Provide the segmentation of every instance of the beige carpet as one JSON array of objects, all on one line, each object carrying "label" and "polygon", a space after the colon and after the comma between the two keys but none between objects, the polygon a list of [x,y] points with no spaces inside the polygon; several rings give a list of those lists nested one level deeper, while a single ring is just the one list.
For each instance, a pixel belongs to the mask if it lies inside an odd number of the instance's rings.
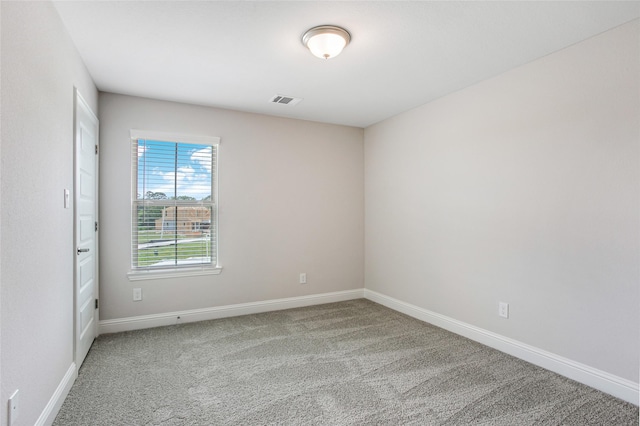
[{"label": "beige carpet", "polygon": [[411,318],[366,300],[357,300],[325,305],[101,336],[94,344],[54,425],[402,425],[638,425],[638,407],[446,331]]}]

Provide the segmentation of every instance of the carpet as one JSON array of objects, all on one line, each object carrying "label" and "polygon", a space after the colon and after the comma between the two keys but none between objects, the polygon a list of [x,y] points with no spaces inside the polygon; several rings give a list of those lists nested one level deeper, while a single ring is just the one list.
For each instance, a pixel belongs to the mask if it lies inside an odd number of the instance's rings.
[{"label": "carpet", "polygon": [[100,336],[94,343],[55,421],[54,426],[87,425],[468,425],[638,425],[638,407],[460,336],[404,315],[367,300],[358,300]]}]

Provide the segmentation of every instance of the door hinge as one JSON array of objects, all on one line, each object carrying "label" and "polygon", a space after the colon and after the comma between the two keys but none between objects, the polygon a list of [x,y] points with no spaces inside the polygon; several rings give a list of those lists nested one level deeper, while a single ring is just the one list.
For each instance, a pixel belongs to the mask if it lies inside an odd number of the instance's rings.
[{"label": "door hinge", "polygon": [[99,150],[98,147],[97,143],[95,146],[95,154],[97,155]]},{"label": "door hinge", "polygon": [[98,230],[98,223],[96,220],[95,225],[95,232],[99,231]]},{"label": "door hinge", "polygon": [[97,299],[95,299],[95,309],[98,309],[99,307],[99,300]]}]

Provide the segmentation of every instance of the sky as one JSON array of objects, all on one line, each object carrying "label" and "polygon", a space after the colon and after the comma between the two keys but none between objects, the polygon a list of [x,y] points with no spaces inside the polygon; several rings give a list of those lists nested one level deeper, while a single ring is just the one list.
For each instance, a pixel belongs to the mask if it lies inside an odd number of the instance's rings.
[{"label": "sky", "polygon": [[138,139],[138,194],[139,198],[148,191],[165,193],[168,198],[176,196],[189,196],[201,200],[211,194],[212,159],[212,147],[207,145],[168,142]]}]

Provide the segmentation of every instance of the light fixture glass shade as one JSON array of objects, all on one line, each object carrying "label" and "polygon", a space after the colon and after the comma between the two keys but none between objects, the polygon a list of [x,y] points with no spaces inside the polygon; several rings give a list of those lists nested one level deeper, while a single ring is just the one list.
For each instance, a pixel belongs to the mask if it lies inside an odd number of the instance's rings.
[{"label": "light fixture glass shade", "polygon": [[302,42],[310,50],[312,54],[320,58],[325,59],[333,58],[341,53],[344,48],[350,41],[350,34],[342,28],[334,26],[325,25],[312,28],[303,35]]}]

